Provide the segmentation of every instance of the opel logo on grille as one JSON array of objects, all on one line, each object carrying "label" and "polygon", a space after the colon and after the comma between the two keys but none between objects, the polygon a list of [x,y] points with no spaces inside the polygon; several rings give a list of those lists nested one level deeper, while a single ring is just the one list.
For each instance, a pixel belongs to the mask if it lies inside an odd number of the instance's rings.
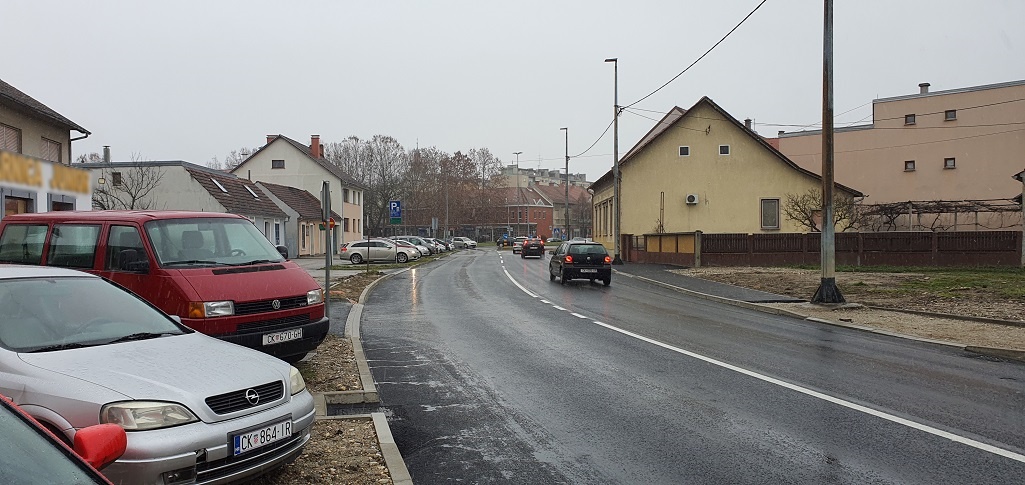
[{"label": "opel logo on grille", "polygon": [[274,310],[279,310],[281,307],[281,301],[276,299],[271,302],[271,305]]},{"label": "opel logo on grille", "polygon": [[254,389],[249,389],[245,391],[245,396],[248,402],[252,405],[258,404],[260,398],[258,392]]}]

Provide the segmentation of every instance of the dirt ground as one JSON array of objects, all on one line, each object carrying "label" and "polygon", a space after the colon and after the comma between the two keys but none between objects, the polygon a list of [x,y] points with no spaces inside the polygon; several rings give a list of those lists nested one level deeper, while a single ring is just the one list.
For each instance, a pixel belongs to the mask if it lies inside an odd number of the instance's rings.
[{"label": "dirt ground", "polygon": [[[370,420],[342,419],[329,419],[315,421],[311,440],[295,462],[257,479],[251,483],[278,485],[332,484],[377,485],[393,483],[384,462],[374,426]],[[342,337],[329,335],[316,351],[298,365],[311,392],[355,390],[362,389],[351,341]],[[378,274],[361,274],[335,280],[329,296],[334,300],[346,299],[355,303],[365,287],[382,275]]]},{"label": "dirt ground", "polygon": [[[958,288],[954,297],[944,296],[928,291],[902,292],[893,290],[905,280],[927,278],[931,276],[914,273],[872,273],[844,272],[837,274],[837,282],[847,301],[863,305],[1016,321],[1025,320],[1025,302],[1015,299],[996,297],[985,288]],[[866,326],[903,334],[975,346],[1000,348],[1025,351],[1025,327],[1004,325],[926,316],[903,312],[879,310],[865,307],[832,308],[809,304],[771,304],[803,315]],[[671,270],[677,273],[788,296],[809,300],[818,286],[821,275],[819,271],[789,268],[737,267],[712,267]]]}]

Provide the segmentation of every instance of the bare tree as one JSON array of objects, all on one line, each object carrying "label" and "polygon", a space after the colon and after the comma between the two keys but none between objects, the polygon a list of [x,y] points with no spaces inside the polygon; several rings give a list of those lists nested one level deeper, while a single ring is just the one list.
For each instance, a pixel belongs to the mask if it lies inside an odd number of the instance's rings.
[{"label": "bare tree", "polygon": [[153,190],[158,187],[164,174],[162,168],[152,165],[148,165],[141,161],[141,155],[132,154],[132,164],[123,164],[128,166],[120,167],[115,163],[100,170],[100,177],[105,181],[95,187],[92,198],[93,208],[100,210],[139,210],[152,209],[153,202],[149,197]]},{"label": "bare tree", "polygon": [[[784,217],[813,232],[821,232],[819,225],[821,218],[821,204],[822,199],[821,190],[817,188],[813,188],[802,194],[787,194],[782,209]],[[855,198],[836,190],[834,196],[834,224],[840,232],[858,227],[861,221],[861,211]]]}]

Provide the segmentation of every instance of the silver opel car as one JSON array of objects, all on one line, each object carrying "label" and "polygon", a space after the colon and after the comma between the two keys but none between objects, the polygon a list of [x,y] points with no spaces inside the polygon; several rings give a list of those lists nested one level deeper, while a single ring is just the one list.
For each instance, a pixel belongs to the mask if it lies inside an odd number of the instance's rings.
[{"label": "silver opel car", "polygon": [[294,459],[308,441],[314,417],[314,402],[299,371],[280,359],[190,330],[131,293],[96,276],[66,269],[0,265],[0,390],[58,436],[73,440],[76,430],[101,423],[115,423],[127,430],[128,444],[125,454],[103,472],[114,483],[148,484],[221,483],[253,477]]}]

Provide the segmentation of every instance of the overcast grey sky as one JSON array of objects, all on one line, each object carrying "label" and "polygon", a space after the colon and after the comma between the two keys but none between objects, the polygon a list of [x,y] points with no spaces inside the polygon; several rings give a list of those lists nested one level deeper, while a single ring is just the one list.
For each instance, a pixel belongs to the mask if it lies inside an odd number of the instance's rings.
[{"label": "overcast grey sky", "polygon": [[[741,20],[760,0],[700,1],[262,1],[179,1],[171,2],[4,0],[0,8],[5,44],[1,78],[93,132],[89,138],[73,143],[75,156],[111,145],[115,159],[181,159],[202,165],[237,148],[262,146],[266,135],[280,133],[306,143],[312,133],[329,143],[350,136],[391,135],[406,147],[433,146],[448,152],[485,146],[508,164],[519,150],[521,167],[563,168],[564,139],[559,127],[569,127],[569,154],[579,154],[594,142],[612,119],[614,68],[603,59],[619,57],[619,103],[624,106],[650,93],[685,68]],[[1025,0],[837,0],[835,10],[835,113],[862,106],[840,117],[838,123],[858,121],[871,114],[871,99],[915,93],[921,81],[938,90],[1025,79]],[[775,135],[778,124],[812,124],[821,120],[822,0],[770,0],[703,61],[664,89],[634,107],[654,119],[675,105],[688,108],[705,94],[739,119],[754,118],[761,135]],[[584,156],[571,160],[570,171],[596,179],[612,167],[612,131]],[[620,154],[625,153],[655,122],[626,112],[620,118]]]}]

